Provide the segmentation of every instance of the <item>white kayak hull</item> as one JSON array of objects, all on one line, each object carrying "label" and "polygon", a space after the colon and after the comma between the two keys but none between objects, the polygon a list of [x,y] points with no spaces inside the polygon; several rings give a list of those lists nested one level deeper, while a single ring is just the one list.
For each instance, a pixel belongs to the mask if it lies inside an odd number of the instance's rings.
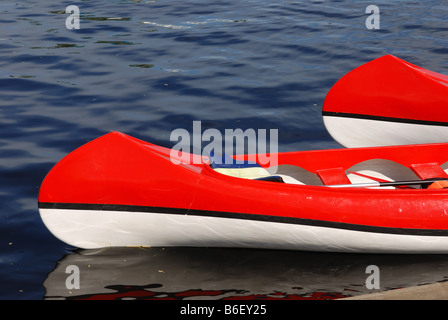
[{"label": "white kayak hull", "polygon": [[325,126],[332,137],[339,143],[344,146],[349,148],[386,146],[433,143],[443,143],[448,141],[448,125],[441,125],[437,123],[423,122],[400,121],[397,119],[392,119],[358,118],[350,116],[339,115],[337,116],[324,114],[323,119]]},{"label": "white kayak hull", "polygon": [[231,218],[151,212],[59,209],[41,208],[40,213],[44,222],[51,232],[61,240],[78,248],[90,249],[108,247],[142,246],[147,247],[169,247],[173,246],[192,247],[222,247],[276,249],[331,252],[374,253],[404,253],[408,254],[419,253],[448,253],[448,237],[417,235],[394,234],[308,225]]}]

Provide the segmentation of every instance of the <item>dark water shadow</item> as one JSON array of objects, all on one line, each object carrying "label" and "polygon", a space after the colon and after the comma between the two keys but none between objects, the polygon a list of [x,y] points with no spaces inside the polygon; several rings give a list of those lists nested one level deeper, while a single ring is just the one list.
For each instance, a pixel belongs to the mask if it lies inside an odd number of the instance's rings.
[{"label": "dark water shadow", "polygon": [[[387,290],[448,280],[448,256],[443,256],[338,254],[288,251],[214,248],[110,248],[98,250],[80,250],[62,257],[43,283],[46,291],[45,299],[102,299],[106,300],[135,299],[188,300],[190,299],[249,300],[328,300]],[[370,273],[366,273],[366,268],[372,264],[379,268],[379,289],[368,289],[365,284]],[[67,288],[66,282],[71,273],[66,271],[70,265],[79,268],[79,289]]]}]

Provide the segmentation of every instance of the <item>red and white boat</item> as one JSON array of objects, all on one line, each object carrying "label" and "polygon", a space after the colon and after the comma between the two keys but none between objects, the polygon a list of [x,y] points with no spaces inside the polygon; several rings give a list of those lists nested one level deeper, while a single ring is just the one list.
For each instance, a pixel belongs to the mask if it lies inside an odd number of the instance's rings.
[{"label": "red and white boat", "polygon": [[328,93],[324,102],[323,115],[325,126],[334,139],[346,147],[376,146],[448,142],[448,76],[424,69],[391,55],[386,55],[365,64],[348,73],[335,84]]},{"label": "red and white boat", "polygon": [[[53,234],[66,243],[81,248],[92,248],[118,246],[175,246],[242,247],[344,252],[387,253],[448,253],[448,189],[419,187],[430,183],[421,180],[436,178],[448,179],[448,143],[278,153],[278,166],[250,170],[250,178],[244,176],[244,172],[225,174],[212,168],[207,157],[198,163],[185,163],[185,156],[176,159],[184,163],[174,164],[170,150],[117,132],[112,132],[88,143],[69,154],[52,169],[43,182],[39,194],[39,210],[44,223]],[[257,180],[272,175],[281,177],[283,182]]]}]

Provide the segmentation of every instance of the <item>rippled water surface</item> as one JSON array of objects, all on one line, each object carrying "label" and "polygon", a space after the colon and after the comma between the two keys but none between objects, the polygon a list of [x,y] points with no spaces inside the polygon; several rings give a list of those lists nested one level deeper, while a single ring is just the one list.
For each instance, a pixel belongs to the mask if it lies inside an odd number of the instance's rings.
[{"label": "rippled water surface", "polygon": [[[137,1],[112,0],[84,1],[7,1],[0,2],[0,194],[0,299],[37,299],[66,296],[63,265],[68,263],[100,266],[101,282],[85,291],[73,293],[84,297],[100,293],[128,292],[130,288],[162,298],[186,292],[192,297],[203,296],[218,298],[237,296],[288,298],[331,298],[365,293],[365,265],[382,264],[390,273],[385,275],[382,289],[446,280],[448,257],[396,257],[229,250],[224,252],[230,261],[222,261],[222,251],[211,249],[182,249],[134,251],[79,252],[54,238],[43,225],[37,212],[37,196],[40,183],[52,166],[69,152],[90,140],[113,130],[164,146],[172,146],[169,133],[176,128],[191,130],[193,120],[202,120],[202,129],[278,129],[279,151],[286,151],[340,147],[327,133],[321,120],[321,107],[327,91],[344,74],[363,63],[389,53],[431,70],[448,74],[447,6],[438,1],[276,1],[272,0],[212,1],[175,0]],[[65,7],[76,4],[81,10],[80,30],[67,30]],[[374,3],[381,9],[379,30],[367,30],[365,7]],[[108,282],[108,269],[120,267],[121,283]],[[130,276],[145,267],[146,277],[137,279]],[[124,257],[135,262],[128,269],[119,263]],[[179,272],[193,275],[184,283]],[[275,278],[262,263],[276,270]],[[240,264],[240,270],[230,267]],[[185,269],[178,269],[183,262]]]}]

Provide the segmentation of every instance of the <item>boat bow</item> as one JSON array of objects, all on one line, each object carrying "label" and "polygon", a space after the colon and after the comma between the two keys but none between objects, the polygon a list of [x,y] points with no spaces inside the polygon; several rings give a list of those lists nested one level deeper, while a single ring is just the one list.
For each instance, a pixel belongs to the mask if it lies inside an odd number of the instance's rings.
[{"label": "boat bow", "polygon": [[444,142],[448,141],[448,76],[425,69],[391,55],[386,55],[367,63],[353,70],[340,79],[327,94],[323,107],[323,115],[325,126],[335,140],[347,147],[378,146]]}]

